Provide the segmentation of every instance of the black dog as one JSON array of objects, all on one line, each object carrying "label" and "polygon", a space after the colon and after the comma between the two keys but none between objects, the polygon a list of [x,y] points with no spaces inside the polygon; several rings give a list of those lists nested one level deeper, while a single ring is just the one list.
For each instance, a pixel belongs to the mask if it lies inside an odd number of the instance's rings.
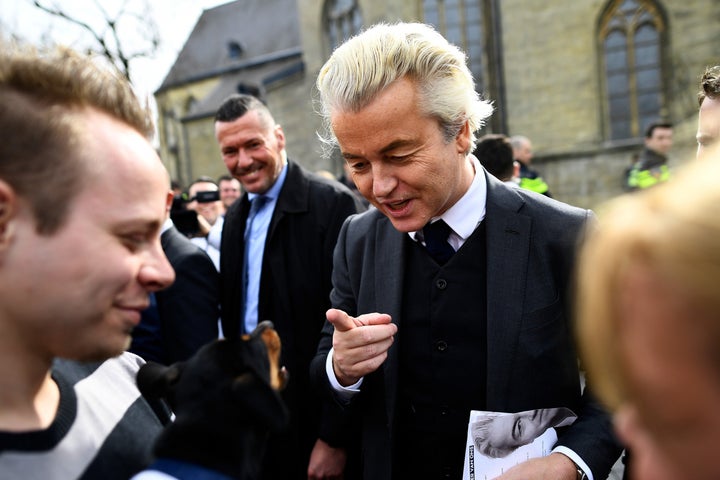
[{"label": "black dog", "polygon": [[[138,371],[137,383],[144,396],[149,399],[165,399],[175,414],[175,421],[167,426],[155,443],[154,453],[158,460],[152,469],[161,470],[165,459],[170,460],[167,464],[196,465],[236,479],[254,479],[259,477],[261,463],[268,434],[284,429],[288,422],[288,412],[278,393],[284,386],[288,375],[279,367],[280,339],[271,322],[261,322],[252,334],[236,339],[217,340],[203,347],[191,358],[168,367],[149,362]],[[179,477],[176,472],[166,471]]]}]

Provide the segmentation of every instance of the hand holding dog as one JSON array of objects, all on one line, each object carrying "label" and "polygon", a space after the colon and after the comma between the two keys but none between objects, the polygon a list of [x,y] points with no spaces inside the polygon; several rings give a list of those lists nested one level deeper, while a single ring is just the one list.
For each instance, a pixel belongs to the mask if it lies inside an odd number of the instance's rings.
[{"label": "hand holding dog", "polygon": [[357,317],[352,317],[342,310],[336,309],[329,309],[326,314],[327,320],[334,326],[333,341],[333,367],[335,375],[339,383],[344,386],[352,385],[368,374],[376,370],[387,359],[387,353],[394,341],[394,336],[397,332],[397,326],[392,323],[390,315],[378,313],[363,314]]}]

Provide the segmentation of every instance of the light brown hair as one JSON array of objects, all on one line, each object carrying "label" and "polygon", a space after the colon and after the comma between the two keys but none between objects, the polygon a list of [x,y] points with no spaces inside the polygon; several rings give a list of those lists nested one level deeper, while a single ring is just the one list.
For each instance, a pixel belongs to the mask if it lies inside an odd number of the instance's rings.
[{"label": "light brown hair", "polygon": [[35,215],[37,231],[42,234],[53,234],[66,220],[69,204],[83,183],[85,159],[82,154],[82,112],[88,109],[96,109],[127,124],[149,139],[153,133],[152,119],[147,108],[142,107],[127,81],[113,69],[102,67],[91,58],[64,47],[37,48],[30,46],[0,42],[0,128],[4,139],[0,144],[0,180],[8,183],[20,197],[29,202]]},{"label": "light brown hair", "polygon": [[718,372],[716,379],[720,379],[720,356],[717,346],[720,341],[720,296],[717,291],[720,279],[720,217],[714,213],[720,202],[720,191],[716,184],[720,171],[720,149],[714,148],[704,159],[691,161],[669,181],[650,189],[619,197],[598,209],[600,221],[596,230],[590,232],[582,249],[577,268],[578,284],[576,306],[581,356],[588,373],[589,381],[606,405],[614,409],[629,399],[630,392],[622,353],[619,349],[619,339],[623,333],[620,299],[628,276],[639,268],[672,286],[677,296],[688,301],[697,314],[677,319],[689,328],[699,329],[707,341],[708,361],[712,363]]}]

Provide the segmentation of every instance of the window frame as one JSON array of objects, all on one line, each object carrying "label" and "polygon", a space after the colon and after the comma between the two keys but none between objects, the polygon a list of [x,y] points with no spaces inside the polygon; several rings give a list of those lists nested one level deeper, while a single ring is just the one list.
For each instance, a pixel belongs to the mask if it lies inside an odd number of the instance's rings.
[{"label": "window frame", "polygon": [[[601,84],[602,122],[605,139],[613,142],[642,137],[647,123],[651,120],[663,120],[667,118],[668,105],[666,56],[669,52],[666,17],[659,3],[652,0],[610,0],[599,18],[597,40],[600,86]],[[657,51],[657,58],[651,63],[654,67],[659,85],[655,88],[645,89],[638,85],[638,74],[649,71],[646,65],[638,65],[636,57],[637,45],[637,34],[649,26],[654,29],[656,39],[654,45]],[[625,73],[627,77],[627,88],[623,91],[627,93],[628,115],[628,127],[619,134],[613,131],[613,113],[612,103],[620,100],[617,95],[610,91],[612,83],[610,77],[613,72],[620,74]],[[625,69],[608,71],[608,50],[606,42],[610,36],[617,33],[624,36],[624,49]],[[642,93],[657,94],[657,111],[649,114],[642,114],[640,100]],[[610,51],[618,53],[622,50],[615,47]],[[654,46],[652,41],[645,46]],[[634,11],[627,8],[637,6]]]}]

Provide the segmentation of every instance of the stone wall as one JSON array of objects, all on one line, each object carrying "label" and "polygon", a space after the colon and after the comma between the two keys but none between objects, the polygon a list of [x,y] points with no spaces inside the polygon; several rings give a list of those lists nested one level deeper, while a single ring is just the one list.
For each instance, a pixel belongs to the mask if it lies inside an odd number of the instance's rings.
[{"label": "stone wall", "polygon": [[[590,207],[621,192],[622,173],[632,155],[642,148],[642,138],[616,142],[607,141],[605,131],[597,31],[601,14],[608,5],[607,0],[555,0],[551,2],[530,2],[526,0],[501,0],[501,13],[506,105],[498,105],[507,115],[508,135],[523,134],[532,139],[536,152],[535,167],[540,170],[558,199],[581,206]],[[693,155],[697,113],[696,91],[699,77],[707,65],[720,64],[720,28],[720,3],[715,0],[685,0],[678,2],[665,0],[659,3],[668,26],[667,36],[668,84],[669,99],[667,115],[676,125],[672,162],[677,165]],[[324,169],[340,174],[340,163],[322,157],[320,144],[315,134],[321,125],[313,104],[313,87],[317,73],[329,54],[321,23],[323,0],[298,0],[305,66],[304,71],[268,89],[267,96],[269,107],[285,131],[289,155],[310,170]],[[183,140],[190,143],[179,150],[180,162],[191,162],[185,168],[195,176],[202,174],[216,175],[224,172],[212,131],[212,120],[197,120],[183,124],[186,130]],[[420,0],[358,0],[366,25],[379,21],[418,20],[420,13]],[[193,90],[207,90],[207,84],[165,93],[163,103],[180,110]],[[171,152],[164,145],[163,158],[172,158]]]}]

